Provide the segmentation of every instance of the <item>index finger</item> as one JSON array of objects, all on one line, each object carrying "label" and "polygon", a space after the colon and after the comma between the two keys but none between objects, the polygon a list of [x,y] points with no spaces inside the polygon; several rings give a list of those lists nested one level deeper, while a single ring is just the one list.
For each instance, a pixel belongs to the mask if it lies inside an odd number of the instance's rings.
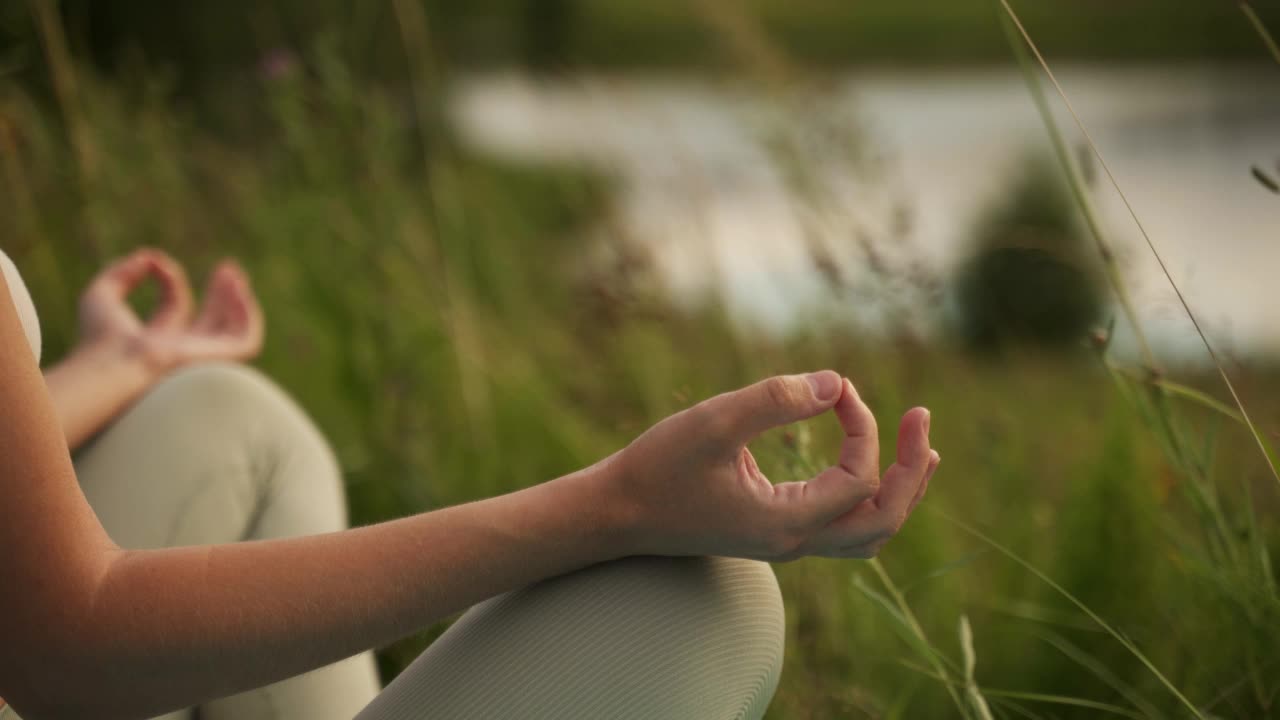
[{"label": "index finger", "polygon": [[90,293],[105,295],[115,299],[123,299],[145,279],[154,263],[154,250],[144,249],[129,254],[108,264],[92,281],[89,287]]},{"label": "index finger", "polygon": [[88,297],[106,299],[121,302],[150,276],[155,276],[161,287],[162,296],[159,306],[147,323],[154,327],[165,327],[184,324],[189,320],[192,307],[192,299],[190,287],[181,264],[163,252],[148,247],[136,251],[108,265],[91,283],[86,293]]},{"label": "index finger", "polygon": [[151,261],[148,270],[159,282],[162,292],[162,298],[159,306],[148,320],[148,325],[152,327],[164,327],[185,326],[190,320],[194,305],[191,288],[184,269],[178,261],[166,254],[159,251],[149,251]]},{"label": "index finger", "polygon": [[860,397],[851,381],[843,378],[843,392],[834,409],[845,435],[840,447],[839,466],[855,477],[864,481],[879,480],[879,451],[878,428],[874,414]]},{"label": "index finger", "polygon": [[829,468],[801,485],[808,512],[824,522],[847,512],[864,500],[875,497],[879,489],[879,463],[878,430],[874,416],[857,393],[852,383],[846,378],[842,378],[842,393],[833,408],[845,433],[837,465]]}]

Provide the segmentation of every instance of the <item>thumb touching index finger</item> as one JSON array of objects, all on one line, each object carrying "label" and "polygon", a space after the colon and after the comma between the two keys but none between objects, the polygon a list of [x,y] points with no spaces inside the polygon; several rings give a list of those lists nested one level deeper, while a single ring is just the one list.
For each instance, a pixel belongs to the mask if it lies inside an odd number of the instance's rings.
[{"label": "thumb touching index finger", "polygon": [[811,519],[825,522],[848,511],[863,501],[875,497],[880,487],[878,430],[874,415],[861,399],[850,381],[841,378],[842,391],[833,408],[845,434],[837,463],[801,485],[803,490],[804,510]]},{"label": "thumb touching index finger", "polygon": [[150,276],[154,276],[160,285],[162,296],[158,307],[148,324],[155,326],[184,325],[189,319],[192,306],[191,291],[181,264],[163,252],[148,247],[136,251],[110,264],[93,279],[85,294],[86,301],[95,302],[122,302]]},{"label": "thumb touching index finger", "polygon": [[148,324],[153,327],[184,327],[190,320],[193,310],[192,291],[183,266],[176,260],[167,254],[157,251],[152,251],[149,272],[155,276],[161,287],[162,297],[160,304],[149,319]]}]

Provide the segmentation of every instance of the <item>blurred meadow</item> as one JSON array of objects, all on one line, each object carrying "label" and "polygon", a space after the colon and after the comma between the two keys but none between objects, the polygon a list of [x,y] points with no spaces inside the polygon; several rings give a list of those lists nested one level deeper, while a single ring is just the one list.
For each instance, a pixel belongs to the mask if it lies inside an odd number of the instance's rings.
[{"label": "blurred meadow", "polygon": [[[1012,3],[1066,88],[1081,87],[1080,118],[1105,117],[1096,140],[1158,249],[1171,249],[1171,268],[1219,354],[1210,359],[1091,149],[997,0],[668,2],[545,0],[202,3],[0,1],[0,244],[20,265],[40,308],[50,360],[73,345],[77,293],[106,260],[144,244],[167,249],[199,276],[224,254],[244,261],[268,314],[268,344],[259,364],[314,416],[340,455],[357,524],[507,492],[578,469],[618,449],[656,420],[697,400],[775,374],[831,367],[851,377],[881,420],[885,458],[892,454],[896,418],[911,405],[929,406],[942,463],[926,503],[877,562],[807,560],[776,566],[789,613],[786,666],[769,718],[1280,717],[1280,595],[1270,559],[1280,551],[1280,481],[1264,456],[1280,441],[1280,333],[1272,277],[1279,261],[1280,57],[1272,58],[1264,28],[1280,29],[1280,6],[1212,0]],[[761,438],[752,449],[775,482],[799,477],[831,455],[839,431],[828,417]],[[443,628],[434,628],[382,651],[388,680]],[[1252,422],[1243,419],[1216,366],[1232,378]]]}]

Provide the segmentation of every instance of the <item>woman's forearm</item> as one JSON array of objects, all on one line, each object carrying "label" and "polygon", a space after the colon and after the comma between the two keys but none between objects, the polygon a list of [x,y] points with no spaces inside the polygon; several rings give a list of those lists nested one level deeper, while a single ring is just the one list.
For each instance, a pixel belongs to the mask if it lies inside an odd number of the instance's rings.
[{"label": "woman's forearm", "polygon": [[[615,475],[611,461],[518,493],[370,527],[319,536],[212,547],[127,551],[111,543],[78,487],[60,424],[71,421],[71,439],[86,437],[146,387],[139,369],[108,356],[78,355],[53,372],[55,403],[32,358],[4,282],[0,277],[0,472],[0,658],[0,695],[29,718],[144,718],[281,679],[401,637],[485,598],[600,561],[628,554],[613,513]],[[130,391],[99,395],[95,390],[122,384]]]},{"label": "woman's forearm", "polygon": [[111,543],[80,492],[66,448],[88,438],[149,387],[154,378],[146,366],[102,345],[86,346],[41,378],[10,302],[7,283],[0,277],[0,507],[0,677],[0,693],[27,718],[143,718],[276,681],[401,637],[485,598],[626,553],[606,488],[615,482],[610,462],[513,494],[375,526],[320,536],[211,547],[126,551]]},{"label": "woman's forearm", "polygon": [[45,371],[44,377],[68,446],[73,450],[90,438],[141,396],[162,375],[142,359],[141,355],[120,344],[101,343],[80,346],[60,362]]},{"label": "woman's forearm", "polygon": [[[55,410],[0,275],[0,586],[0,691],[29,720],[69,717],[142,718],[277,680],[397,638],[490,596],[595,563],[633,554],[712,555],[784,561],[810,555],[871,558],[899,529],[921,498],[940,457],[928,447],[929,413],[921,407],[908,410],[900,420],[895,462],[881,474],[877,422],[850,382],[832,371],[776,377],[705,400],[656,424],[616,455],[586,470],[513,494],[367,528],[311,537],[211,547],[125,551],[110,541],[79,488]],[[837,462],[808,480],[770,483],[745,445],[763,432],[833,411],[844,433]],[[108,362],[95,372],[91,363],[64,373],[59,394],[80,383],[111,385],[100,373],[128,371]],[[83,401],[95,408],[87,417],[110,418],[102,409],[124,401],[97,396]]]},{"label": "woman's forearm", "polygon": [[284,540],[148,551],[115,551],[82,614],[65,618],[66,609],[48,608],[48,617],[30,619],[34,626],[70,628],[43,638],[58,661],[43,696],[41,711],[53,717],[79,717],[91,708],[74,704],[90,700],[94,717],[146,717],[210,698],[264,685],[394,640],[494,595],[625,554],[620,521],[603,502],[609,461],[581,472],[509,495],[341,533]]}]

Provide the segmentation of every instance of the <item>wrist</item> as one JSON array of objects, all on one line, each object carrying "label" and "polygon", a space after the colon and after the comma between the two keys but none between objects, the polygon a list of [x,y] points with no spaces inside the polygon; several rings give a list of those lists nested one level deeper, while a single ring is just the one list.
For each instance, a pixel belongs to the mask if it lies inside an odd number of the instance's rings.
[{"label": "wrist", "polygon": [[90,340],[79,344],[61,361],[45,370],[44,376],[62,425],[68,446],[74,450],[108,423],[159,380],[163,373],[157,365],[148,362],[145,357],[114,341]]},{"label": "wrist", "polygon": [[579,472],[561,479],[566,484],[568,491],[574,494],[567,507],[574,508],[580,523],[587,533],[587,541],[597,549],[600,555],[598,561],[606,561],[642,553],[639,514],[625,492],[625,483],[618,454],[614,454]]},{"label": "wrist", "polygon": [[622,452],[617,452],[583,471],[590,474],[595,499],[593,505],[596,510],[596,523],[599,528],[600,542],[613,553],[615,558],[651,553],[651,539],[644,513],[628,487],[629,483]]},{"label": "wrist", "polygon": [[135,337],[123,337],[88,340],[76,346],[68,359],[85,363],[96,368],[123,371],[149,385],[173,370],[176,364],[162,353],[156,351],[151,345],[141,338]]}]

